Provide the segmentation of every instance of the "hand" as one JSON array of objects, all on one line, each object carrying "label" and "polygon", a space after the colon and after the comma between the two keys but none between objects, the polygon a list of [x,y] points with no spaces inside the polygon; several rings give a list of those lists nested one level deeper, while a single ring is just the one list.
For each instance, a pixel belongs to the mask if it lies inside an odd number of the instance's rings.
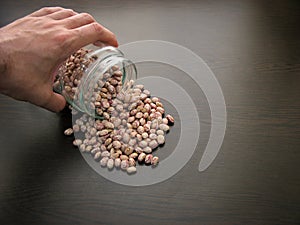
[{"label": "hand", "polygon": [[0,29],[0,92],[19,100],[27,101],[55,112],[62,110],[66,103],[64,97],[58,94],[53,92],[52,87],[56,71],[67,57],[85,45],[93,43],[97,45],[101,43],[117,47],[118,44],[114,34],[94,20],[92,16],[86,13],[77,13],[72,10],[58,7],[43,8],[29,15],[17,20],[6,26]]}]

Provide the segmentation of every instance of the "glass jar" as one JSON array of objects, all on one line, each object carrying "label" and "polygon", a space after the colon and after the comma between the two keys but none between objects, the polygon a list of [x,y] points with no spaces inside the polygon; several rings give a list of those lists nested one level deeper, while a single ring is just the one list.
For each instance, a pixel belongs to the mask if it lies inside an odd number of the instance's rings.
[{"label": "glass jar", "polygon": [[131,81],[137,79],[137,72],[134,63],[124,57],[124,54],[118,49],[111,46],[100,48],[93,45],[89,45],[79,50],[69,57],[59,69],[54,86],[54,90],[62,94],[71,106],[78,111],[84,112],[93,117],[103,119],[103,113],[112,113],[108,106],[111,104],[112,100],[131,86]]}]

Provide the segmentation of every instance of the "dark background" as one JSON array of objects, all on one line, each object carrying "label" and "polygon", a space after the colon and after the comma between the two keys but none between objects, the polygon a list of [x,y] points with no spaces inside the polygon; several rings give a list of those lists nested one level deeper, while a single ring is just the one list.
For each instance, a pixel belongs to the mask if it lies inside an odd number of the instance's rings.
[{"label": "dark background", "polygon": [[[196,105],[203,125],[197,150],[188,164],[179,172],[169,180],[155,185],[143,187],[131,187],[115,184],[98,175],[84,160],[79,151],[72,146],[72,138],[63,136],[63,130],[71,125],[71,116],[67,110],[57,115],[23,102],[18,102],[0,94],[0,224],[7,224],[160,224],[300,224],[300,218],[300,42],[300,5],[298,1],[138,1],[127,1],[76,1],[4,1],[0,5],[0,25],[2,26],[43,6],[58,5],[91,13],[96,19],[114,32],[121,44],[139,40],[150,39],[170,41],[187,47],[203,58],[213,71],[222,88],[226,102],[228,115],[226,135],[220,152],[211,166],[201,174],[197,170],[209,133],[208,110],[201,90],[193,89],[193,82],[185,77],[182,78]],[[171,142],[179,130],[175,127],[168,135],[167,141]],[[181,75],[177,70],[173,77]]]}]

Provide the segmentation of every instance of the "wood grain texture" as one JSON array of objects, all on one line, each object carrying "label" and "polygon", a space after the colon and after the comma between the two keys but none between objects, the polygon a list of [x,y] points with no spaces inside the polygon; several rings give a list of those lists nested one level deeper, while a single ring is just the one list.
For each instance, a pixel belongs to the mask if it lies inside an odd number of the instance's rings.
[{"label": "wood grain texture", "polygon": [[[210,127],[209,109],[204,95],[188,77],[165,67],[165,72],[172,73],[173,79],[187,89],[198,108],[201,121],[201,135],[197,150],[188,164],[178,173],[169,180],[155,185],[143,187],[128,187],[113,183],[100,176],[88,166],[77,149],[72,146],[72,138],[63,136],[63,130],[71,125],[71,117],[67,110],[58,114],[54,114],[26,103],[16,101],[4,96],[0,96],[0,224],[175,224],[300,224],[300,90],[300,33],[299,29],[300,13],[300,4],[296,1],[176,1],[117,1],[113,0],[107,1],[54,1],[48,2],[35,0],[27,1],[1,1],[0,20],[2,26],[44,5],[59,5],[91,13],[98,20],[115,32],[121,44],[137,40],[152,39],[171,41],[189,48],[204,59],[212,69],[222,88],[226,102],[228,115],[226,135],[220,152],[213,164],[203,174],[197,171],[199,161],[206,145]],[[179,132],[177,128],[170,132],[170,139]]]}]

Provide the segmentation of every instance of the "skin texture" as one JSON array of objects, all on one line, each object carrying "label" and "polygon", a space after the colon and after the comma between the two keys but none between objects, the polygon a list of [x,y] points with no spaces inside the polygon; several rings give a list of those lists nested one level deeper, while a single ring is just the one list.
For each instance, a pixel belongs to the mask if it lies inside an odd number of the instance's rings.
[{"label": "skin texture", "polygon": [[15,21],[0,29],[0,92],[18,100],[26,101],[52,111],[57,112],[63,109],[66,103],[64,97],[58,94],[53,92],[52,87],[55,73],[59,66],[63,63],[66,58],[80,48],[92,43],[99,46],[104,44],[117,47],[118,45],[115,35],[96,21],[92,16],[86,13],[77,13],[72,10],[59,7],[47,7],[41,9]]}]

